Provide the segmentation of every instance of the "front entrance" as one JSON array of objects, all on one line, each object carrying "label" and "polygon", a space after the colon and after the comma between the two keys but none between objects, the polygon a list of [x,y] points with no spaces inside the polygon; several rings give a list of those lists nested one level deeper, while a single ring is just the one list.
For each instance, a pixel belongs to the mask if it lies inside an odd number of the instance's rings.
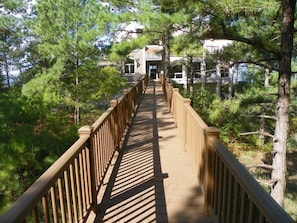
[{"label": "front entrance", "polygon": [[151,80],[155,80],[159,79],[158,68],[156,64],[151,64],[153,65],[149,65],[149,76]]}]

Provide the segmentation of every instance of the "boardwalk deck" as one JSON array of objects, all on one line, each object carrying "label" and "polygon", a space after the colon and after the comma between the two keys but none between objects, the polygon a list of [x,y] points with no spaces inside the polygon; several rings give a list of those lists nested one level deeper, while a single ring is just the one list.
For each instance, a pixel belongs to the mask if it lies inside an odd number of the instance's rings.
[{"label": "boardwalk deck", "polygon": [[150,83],[144,95],[135,115],[132,120],[121,150],[113,162],[113,168],[110,172],[110,178],[99,198],[100,202],[96,214],[90,216],[89,222],[137,222],[178,223],[190,223],[195,222],[208,223],[212,222],[211,219],[203,214],[203,196],[200,189],[194,168],[194,166],[187,153],[183,151],[183,145],[177,129],[174,125],[172,117],[168,109],[161,87],[158,83]]}]

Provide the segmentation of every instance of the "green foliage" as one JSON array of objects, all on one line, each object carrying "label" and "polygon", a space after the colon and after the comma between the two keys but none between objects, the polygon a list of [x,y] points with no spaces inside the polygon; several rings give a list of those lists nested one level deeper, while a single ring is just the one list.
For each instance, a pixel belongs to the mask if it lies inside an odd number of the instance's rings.
[{"label": "green foliage", "polygon": [[[198,90],[194,96],[193,101],[193,107],[208,125],[215,126],[220,129],[220,139],[227,144],[228,148],[233,149],[260,149],[264,151],[271,149],[272,141],[269,137],[265,139],[265,144],[263,144],[258,134],[241,135],[241,134],[255,132],[259,131],[260,121],[261,115],[273,116],[273,103],[274,97],[273,93],[275,90],[262,89],[255,86],[250,86],[241,93],[238,93],[235,98],[223,100],[209,90]],[[271,132],[274,126],[274,120],[265,119],[265,131],[271,134]]]},{"label": "green foliage", "polygon": [[98,68],[94,65],[95,66],[83,67],[78,72],[85,78],[82,78],[77,86],[77,93],[80,101],[85,102],[88,104],[102,100],[108,101],[118,93],[119,89],[123,89],[126,85],[126,81],[124,78],[120,78],[119,70],[115,67],[107,66],[102,68]]},{"label": "green foliage", "polygon": [[[209,110],[210,112],[212,109],[212,103],[217,99],[219,99],[217,95],[213,93],[208,89],[200,89],[202,90],[197,90],[194,96],[193,97],[193,104],[196,111],[206,122],[209,122]],[[211,123],[207,123],[209,124]]]},{"label": "green foliage", "polygon": [[76,129],[69,121],[67,115],[51,113],[39,103],[39,105],[33,104],[18,94],[8,93],[10,94],[0,94],[0,121],[1,125],[0,132],[0,154],[0,182],[6,182],[0,184],[0,214],[30,185],[35,181],[37,177],[65,151],[74,141],[77,136]]},{"label": "green foliage", "polygon": [[114,61],[120,64],[122,62],[126,59],[127,55],[133,51],[135,49],[139,48],[143,48],[148,42],[148,38],[147,36],[144,36],[129,40],[124,40],[118,43],[112,45],[110,52],[109,59],[112,61]]}]

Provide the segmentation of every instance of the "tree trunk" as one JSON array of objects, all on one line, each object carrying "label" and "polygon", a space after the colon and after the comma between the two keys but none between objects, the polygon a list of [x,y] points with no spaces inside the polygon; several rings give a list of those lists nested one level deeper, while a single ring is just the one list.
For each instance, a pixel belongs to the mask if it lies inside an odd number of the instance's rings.
[{"label": "tree trunk", "polygon": [[8,88],[10,88],[10,79],[9,70],[8,59],[8,55],[5,51],[4,53],[4,57],[5,55],[4,62],[5,69],[6,79],[6,83]]},{"label": "tree trunk", "polygon": [[207,81],[206,76],[206,65],[205,58],[206,56],[204,51],[203,53],[203,58],[201,62],[201,75],[202,81],[201,85],[202,89],[205,89],[206,85],[206,79]]},{"label": "tree trunk", "polygon": [[271,194],[274,199],[282,206],[284,201],[284,195],[286,184],[285,178],[286,170],[286,145],[288,133],[289,125],[290,88],[291,68],[291,63],[293,43],[294,23],[294,16],[295,10],[296,0],[283,0],[282,5],[283,13],[282,11],[281,34],[281,45],[279,62],[279,66],[278,99],[276,105],[277,117],[274,136],[273,157],[273,164],[272,178],[273,182]]},{"label": "tree trunk", "polygon": [[236,95],[237,91],[238,82],[239,74],[239,64],[238,63],[234,66],[236,66],[235,69],[236,69],[235,72],[235,86],[233,95]]},{"label": "tree trunk", "polygon": [[163,34],[163,38],[162,41],[163,39],[164,55],[164,76],[167,78],[165,79],[169,79],[170,62],[170,49],[169,42],[170,36],[169,29],[170,28],[166,27]]},{"label": "tree trunk", "polygon": [[193,96],[193,91],[194,79],[194,75],[193,60],[193,56],[191,55],[187,55],[187,62],[186,66],[187,78],[187,90],[189,94],[190,98],[194,97]]},{"label": "tree trunk", "polygon": [[265,76],[264,87],[266,88],[270,86],[269,82],[270,72],[270,71],[267,67],[265,70]]},{"label": "tree trunk", "polygon": [[[77,89],[76,90],[76,96],[75,94],[76,99],[74,100],[76,100],[76,104],[74,110],[74,123],[75,125],[79,125],[80,123],[80,116],[79,99],[78,91],[77,88],[78,90],[79,81],[79,77],[77,71],[75,73],[76,77],[75,75],[75,84]],[[79,65],[79,61],[80,60],[76,59],[76,70],[78,69]]]},{"label": "tree trunk", "polygon": [[221,65],[219,61],[217,61],[216,68],[216,75],[217,79],[216,92],[218,96],[221,96],[221,84],[222,80],[221,73],[220,67],[221,69]]},{"label": "tree trunk", "polygon": [[234,90],[233,92],[233,74],[234,68],[233,70],[233,65],[230,64],[229,67],[229,87],[228,89],[229,93],[229,97],[232,98],[233,98],[234,95],[233,94]]}]

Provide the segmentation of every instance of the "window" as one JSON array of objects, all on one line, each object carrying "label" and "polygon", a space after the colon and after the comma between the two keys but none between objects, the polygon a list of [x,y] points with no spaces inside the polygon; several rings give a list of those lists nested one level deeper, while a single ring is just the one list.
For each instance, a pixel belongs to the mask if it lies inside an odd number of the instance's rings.
[{"label": "window", "polygon": [[134,64],[126,64],[125,67],[125,73],[128,74],[133,74],[134,72]]},{"label": "window", "polygon": [[175,76],[177,78],[182,78],[182,73],[176,73]]},{"label": "window", "polygon": [[229,72],[228,68],[221,68],[221,77],[229,77]]},{"label": "window", "polygon": [[201,78],[201,73],[197,71],[194,73],[194,77],[197,78]]},{"label": "window", "polygon": [[201,78],[201,63],[199,62],[193,62],[192,67],[193,67],[194,77],[197,78]]},{"label": "window", "polygon": [[219,51],[219,47],[217,46],[207,46],[206,49],[209,54],[213,54],[218,52]]}]

